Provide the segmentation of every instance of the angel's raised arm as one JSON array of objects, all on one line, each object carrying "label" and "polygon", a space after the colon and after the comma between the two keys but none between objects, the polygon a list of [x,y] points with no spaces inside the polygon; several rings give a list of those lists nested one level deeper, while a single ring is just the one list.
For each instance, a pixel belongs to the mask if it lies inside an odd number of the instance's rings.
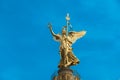
[{"label": "angel's raised arm", "polygon": [[48,27],[51,33],[55,40],[59,41],[61,38],[62,37],[58,34],[55,34],[52,29],[52,25],[49,23],[48,22]]},{"label": "angel's raised arm", "polygon": [[54,36],[57,35],[53,32],[51,23],[48,23],[48,27],[52,35]]}]

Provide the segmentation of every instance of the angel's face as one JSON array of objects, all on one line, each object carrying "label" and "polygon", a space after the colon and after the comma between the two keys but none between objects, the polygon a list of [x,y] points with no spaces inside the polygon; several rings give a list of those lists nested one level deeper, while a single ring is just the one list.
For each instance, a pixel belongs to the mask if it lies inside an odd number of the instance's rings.
[{"label": "angel's face", "polygon": [[66,35],[66,31],[63,29],[62,31],[62,35]]}]

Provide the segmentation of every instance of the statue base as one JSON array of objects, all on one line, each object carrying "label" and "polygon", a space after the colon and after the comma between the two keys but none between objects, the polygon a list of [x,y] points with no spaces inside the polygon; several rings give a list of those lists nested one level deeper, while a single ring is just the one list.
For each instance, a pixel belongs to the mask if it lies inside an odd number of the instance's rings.
[{"label": "statue base", "polygon": [[57,73],[57,74],[53,76],[52,80],[80,80],[79,74],[76,74],[72,69],[68,68],[60,68]]}]

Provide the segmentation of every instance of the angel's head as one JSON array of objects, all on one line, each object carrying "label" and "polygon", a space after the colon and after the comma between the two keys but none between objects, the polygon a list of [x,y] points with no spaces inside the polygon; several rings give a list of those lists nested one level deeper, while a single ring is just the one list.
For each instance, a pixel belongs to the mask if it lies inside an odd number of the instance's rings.
[{"label": "angel's head", "polygon": [[66,29],[65,31],[66,27],[65,25],[62,29],[62,35],[66,35]]}]

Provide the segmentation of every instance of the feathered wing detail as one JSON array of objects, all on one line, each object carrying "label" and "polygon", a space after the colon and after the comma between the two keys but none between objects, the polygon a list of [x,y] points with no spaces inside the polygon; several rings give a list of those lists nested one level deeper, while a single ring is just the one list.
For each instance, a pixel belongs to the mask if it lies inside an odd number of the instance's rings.
[{"label": "feathered wing detail", "polygon": [[86,33],[86,31],[74,32],[76,31],[71,31],[70,33],[69,31],[68,38],[72,43],[75,43],[77,39],[79,39],[83,37]]},{"label": "feathered wing detail", "polygon": [[57,34],[53,36],[53,39],[56,41],[60,41],[61,39],[61,35],[59,34]]}]

